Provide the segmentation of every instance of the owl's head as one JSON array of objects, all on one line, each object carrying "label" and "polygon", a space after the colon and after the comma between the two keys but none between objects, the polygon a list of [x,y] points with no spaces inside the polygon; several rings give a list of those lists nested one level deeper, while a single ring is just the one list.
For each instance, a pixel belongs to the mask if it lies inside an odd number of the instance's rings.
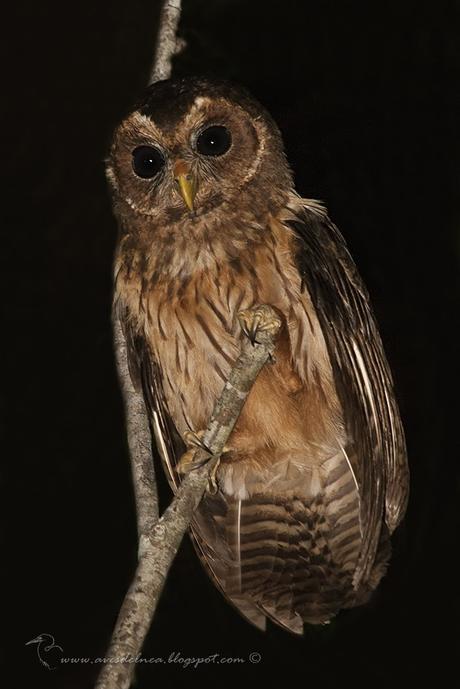
[{"label": "owl's head", "polygon": [[107,174],[117,199],[139,214],[173,222],[185,219],[193,221],[215,211],[234,210],[243,198],[258,206],[258,211],[269,210],[280,203],[292,185],[291,173],[286,161],[278,128],[265,110],[242,89],[226,83],[194,78],[171,80],[156,83],[148,89],[143,99],[118,127],[114,136],[107,167]]}]

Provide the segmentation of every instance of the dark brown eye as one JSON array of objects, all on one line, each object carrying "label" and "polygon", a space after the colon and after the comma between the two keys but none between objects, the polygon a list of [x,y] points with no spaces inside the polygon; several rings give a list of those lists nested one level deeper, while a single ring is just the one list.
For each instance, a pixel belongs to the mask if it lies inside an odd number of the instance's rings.
[{"label": "dark brown eye", "polygon": [[214,125],[209,127],[200,133],[197,139],[196,146],[198,153],[208,156],[218,156],[222,155],[228,151],[232,142],[231,134],[227,128],[223,126]]},{"label": "dark brown eye", "polygon": [[163,156],[159,150],[150,146],[139,146],[132,151],[132,166],[136,175],[142,178],[152,178],[159,172],[164,165],[165,161]]}]

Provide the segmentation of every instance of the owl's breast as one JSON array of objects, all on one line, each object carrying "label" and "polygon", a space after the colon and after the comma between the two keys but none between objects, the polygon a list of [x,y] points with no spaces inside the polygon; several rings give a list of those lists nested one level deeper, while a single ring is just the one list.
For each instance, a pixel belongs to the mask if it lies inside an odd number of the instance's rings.
[{"label": "owl's breast", "polygon": [[[275,438],[285,435],[282,425],[285,411],[289,409],[292,423],[305,427],[305,409],[312,406],[307,400],[327,399],[327,404],[319,405],[314,402],[315,414],[309,413],[308,426],[325,428],[324,418],[337,403],[328,354],[320,326],[309,296],[303,286],[290,249],[287,233],[272,234],[272,240],[263,244],[250,256],[241,253],[238,257],[196,270],[186,281],[153,282],[133,269],[118,281],[120,295],[128,309],[139,333],[145,338],[161,373],[161,383],[168,410],[180,435],[189,429],[198,430],[205,427],[240,350],[242,334],[238,319],[238,312],[266,302],[274,307],[283,319],[282,336],[277,344],[276,363],[269,372],[263,371],[250,393],[238,425],[245,425],[249,434]],[[311,433],[312,444],[321,442],[319,430]],[[250,418],[249,426],[243,422]],[[318,423],[311,420],[318,417]]]},{"label": "owl's breast", "polygon": [[197,430],[205,426],[217,399],[239,354],[241,332],[237,316],[239,310],[253,305],[254,297],[250,289],[242,290],[235,289],[221,290],[207,277],[189,285],[185,293],[171,298],[161,290],[153,290],[145,298],[145,313],[144,333],[161,371],[163,391],[169,411],[180,434],[191,428]]}]

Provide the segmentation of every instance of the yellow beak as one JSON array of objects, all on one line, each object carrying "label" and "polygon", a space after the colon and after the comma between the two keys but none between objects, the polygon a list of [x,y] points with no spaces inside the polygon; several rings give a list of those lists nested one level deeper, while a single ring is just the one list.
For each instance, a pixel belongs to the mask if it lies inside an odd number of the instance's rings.
[{"label": "yellow beak", "polygon": [[193,175],[190,170],[188,165],[183,161],[179,159],[174,166],[174,177],[178,185],[178,189],[183,199],[190,211],[194,211],[194,200],[196,193],[196,182]]}]

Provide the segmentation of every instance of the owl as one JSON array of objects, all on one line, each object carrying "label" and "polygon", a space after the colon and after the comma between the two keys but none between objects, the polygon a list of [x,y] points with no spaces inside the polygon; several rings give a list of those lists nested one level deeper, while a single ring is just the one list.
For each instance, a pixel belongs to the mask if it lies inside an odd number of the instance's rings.
[{"label": "owl", "polygon": [[243,89],[225,82],[190,77],[154,83],[115,131],[106,167],[119,229],[114,272],[114,307],[124,327],[133,382],[143,392],[158,450],[172,489],[176,491],[183,476],[178,465],[190,439],[204,429],[240,350],[244,331],[256,340],[260,319],[250,316],[259,305],[269,304],[282,322],[273,360],[262,369],[247,399],[215,474],[215,490],[207,491],[192,521],[191,535],[201,561],[216,586],[247,620],[262,630],[268,620],[295,634],[303,634],[304,624],[328,623],[341,609],[365,604],[385,572],[390,556],[390,536],[404,516],[408,494],[408,473],[404,435],[389,369],[368,295],[341,234],[319,201],[301,198],[295,190],[279,130],[268,113]]}]

